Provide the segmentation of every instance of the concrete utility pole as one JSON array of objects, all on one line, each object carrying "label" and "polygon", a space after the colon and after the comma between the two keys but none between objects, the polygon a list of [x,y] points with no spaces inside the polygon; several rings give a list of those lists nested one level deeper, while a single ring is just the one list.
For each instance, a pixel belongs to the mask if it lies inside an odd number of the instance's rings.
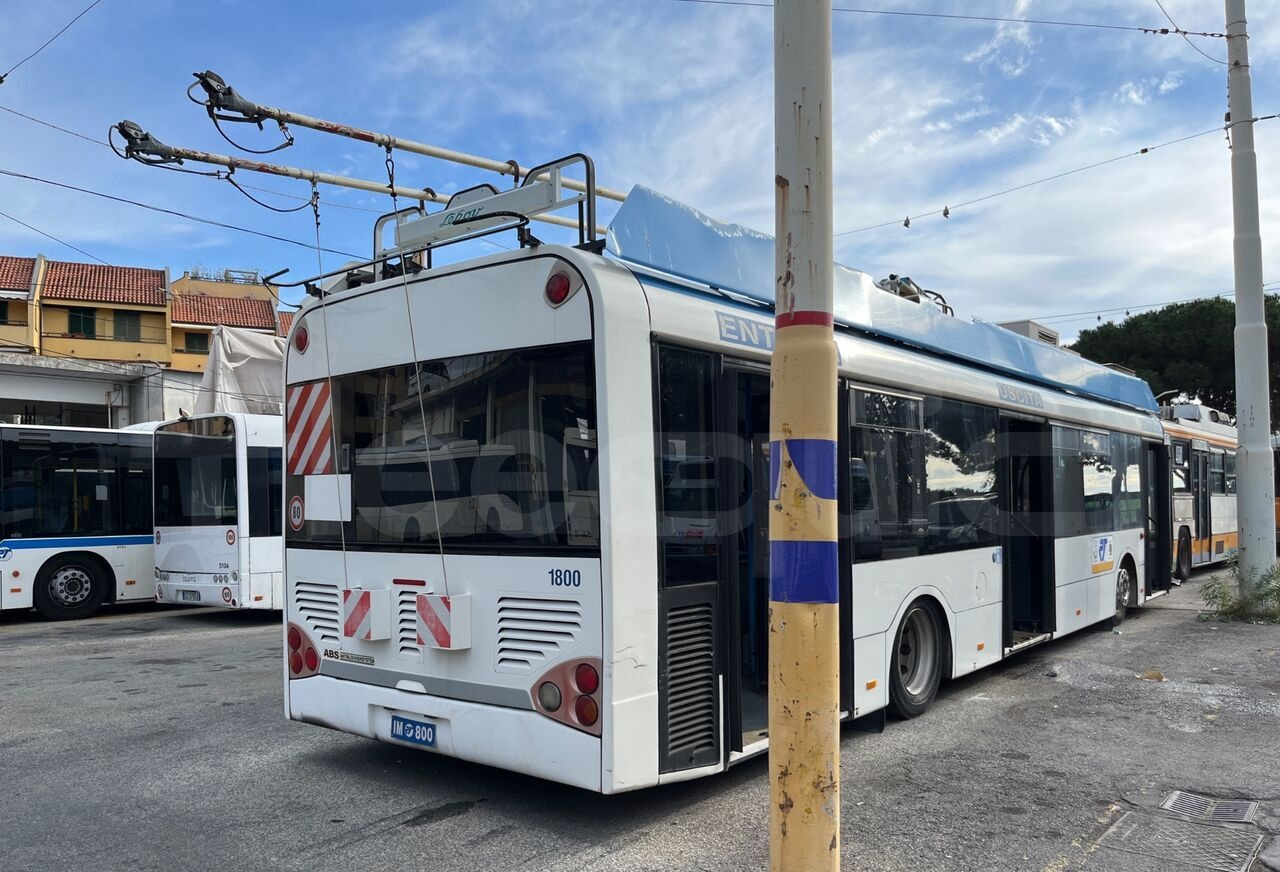
[{"label": "concrete utility pole", "polygon": [[771,390],[770,620],[769,655],[770,856],[773,872],[808,872],[839,869],[839,642],[837,490],[837,355],[833,332],[833,258],[831,6],[829,0],[779,0],[775,1],[776,331]]},{"label": "concrete utility pole", "polygon": [[1225,0],[1228,65],[1229,107],[1234,232],[1236,413],[1240,439],[1237,460],[1240,583],[1242,593],[1274,565],[1276,557],[1274,463],[1270,441],[1271,422],[1269,365],[1263,285],[1257,167],[1244,0]]}]

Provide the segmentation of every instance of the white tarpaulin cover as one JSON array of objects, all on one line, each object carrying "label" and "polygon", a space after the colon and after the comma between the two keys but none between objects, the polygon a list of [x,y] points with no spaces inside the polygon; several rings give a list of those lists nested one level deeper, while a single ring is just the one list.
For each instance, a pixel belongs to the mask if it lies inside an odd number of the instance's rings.
[{"label": "white tarpaulin cover", "polygon": [[236,412],[256,414],[283,414],[283,358],[286,341],[283,337],[237,328],[217,326],[211,335],[208,361],[197,395],[195,413],[222,412]]}]

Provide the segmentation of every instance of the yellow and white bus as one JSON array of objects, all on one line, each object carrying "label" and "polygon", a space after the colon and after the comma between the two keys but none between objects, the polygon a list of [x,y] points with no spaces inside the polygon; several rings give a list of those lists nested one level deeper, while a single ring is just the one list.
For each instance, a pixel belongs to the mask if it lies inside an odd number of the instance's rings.
[{"label": "yellow and white bus", "polygon": [[1238,550],[1238,530],[1236,488],[1237,431],[1223,412],[1198,404],[1177,404],[1161,407],[1161,421],[1169,441],[1175,577],[1186,581],[1193,568],[1222,562],[1234,557]]}]

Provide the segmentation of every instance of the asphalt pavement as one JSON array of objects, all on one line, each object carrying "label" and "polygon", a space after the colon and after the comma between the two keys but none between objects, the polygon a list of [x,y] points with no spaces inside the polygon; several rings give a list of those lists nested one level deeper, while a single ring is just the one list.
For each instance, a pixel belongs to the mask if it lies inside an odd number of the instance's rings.
[{"label": "asphalt pavement", "polygon": [[[129,605],[79,623],[47,623],[28,613],[0,615],[0,870],[378,870],[740,870],[768,866],[767,763],[761,758],[709,779],[609,798],[283,719],[279,615]],[[1260,837],[1265,841],[1254,869],[1280,868],[1272,836],[1280,832],[1280,628],[1201,620],[1195,581],[1144,609],[1132,611],[1118,634],[1105,627],[1032,649],[982,673],[944,685],[939,701],[921,719],[890,723],[882,735],[845,730],[842,745],[842,853],[844,870],[1107,870],[1180,872],[1229,867],[1231,852]],[[1236,826],[1188,825],[1155,809],[1177,788],[1221,799],[1260,800],[1254,823]],[[1145,846],[1180,860],[1134,853]]]}]

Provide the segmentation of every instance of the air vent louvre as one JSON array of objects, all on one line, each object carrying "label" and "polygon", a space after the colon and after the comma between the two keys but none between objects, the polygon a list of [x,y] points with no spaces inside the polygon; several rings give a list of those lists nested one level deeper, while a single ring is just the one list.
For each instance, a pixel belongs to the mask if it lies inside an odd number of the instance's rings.
[{"label": "air vent louvre", "polygon": [[294,587],[291,612],[301,618],[309,633],[317,642],[328,642],[336,644],[340,637],[340,600],[339,587],[333,584],[305,581],[297,581]]},{"label": "air vent louvre", "polygon": [[422,652],[417,642],[416,599],[417,591],[403,589],[398,591],[397,606],[396,630],[398,642],[398,653],[402,655],[417,656]]},{"label": "air vent louvre", "polygon": [[576,644],[582,633],[581,605],[578,601],[504,596],[497,600],[497,667],[498,671],[526,673]]},{"label": "air vent louvre", "polygon": [[671,609],[667,617],[666,654],[666,696],[667,752],[671,757],[691,757],[716,746],[716,686],[713,609],[709,603],[700,603]]}]

